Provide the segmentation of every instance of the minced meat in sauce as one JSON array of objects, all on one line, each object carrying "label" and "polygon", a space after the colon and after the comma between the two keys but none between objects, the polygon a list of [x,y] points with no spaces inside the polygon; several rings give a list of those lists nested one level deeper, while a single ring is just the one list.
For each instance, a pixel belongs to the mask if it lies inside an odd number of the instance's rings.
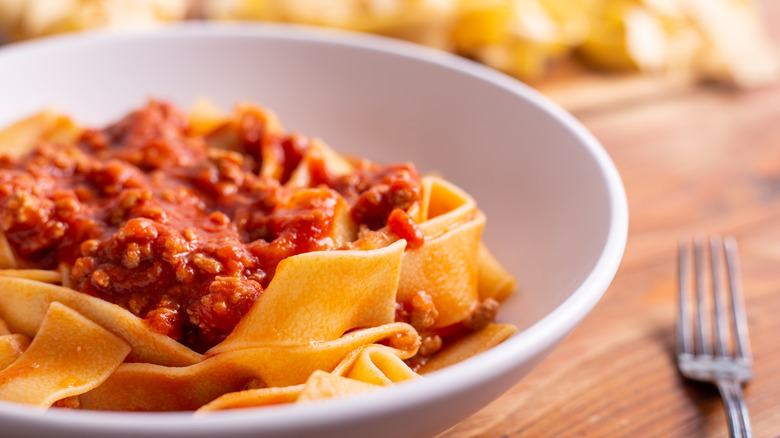
[{"label": "minced meat in sauce", "polygon": [[[279,261],[292,255],[318,250],[339,249],[331,238],[337,206],[347,204],[354,224],[374,230],[390,224],[390,230],[421,245],[419,230],[402,212],[420,199],[420,178],[411,163],[383,167],[361,160],[352,174],[334,178],[322,166],[311,174],[315,188],[296,192],[283,186],[310,144],[302,135],[266,133],[263,118],[247,113],[236,127],[240,151],[210,148],[208,136],[194,135],[185,116],[170,104],[153,101],[105,129],[85,131],[74,145],[42,143],[33,152],[20,158],[0,157],[0,224],[14,250],[24,261],[43,268],[69,267],[73,286],[80,291],[120,305],[145,321],[152,330],[169,336],[198,351],[204,351],[224,339],[267,287]],[[277,177],[258,176],[263,157],[276,157],[282,165]]]}]

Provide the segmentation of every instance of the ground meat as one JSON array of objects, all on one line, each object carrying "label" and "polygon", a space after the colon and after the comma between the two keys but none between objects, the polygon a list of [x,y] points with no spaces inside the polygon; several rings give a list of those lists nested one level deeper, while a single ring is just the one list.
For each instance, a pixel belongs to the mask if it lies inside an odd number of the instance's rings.
[{"label": "ground meat", "polygon": [[496,314],[500,305],[499,302],[491,298],[489,298],[478,304],[472,311],[468,318],[463,323],[464,326],[470,330],[475,331],[480,330],[489,324],[494,322]]},{"label": "ground meat", "polygon": [[412,298],[410,305],[411,309],[410,314],[410,322],[412,326],[419,330],[426,329],[433,326],[439,313],[434,304],[432,297],[424,291],[418,291]]},{"label": "ground meat", "polygon": [[199,298],[193,297],[194,301],[187,307],[190,322],[199,328],[199,342],[207,346],[214,345],[226,337],[261,294],[263,289],[257,281],[232,277],[217,276]]},{"label": "ground meat", "polygon": [[442,347],[443,343],[442,339],[439,335],[435,334],[422,334],[422,340],[418,354],[424,357],[428,357],[433,355],[439,351]]},{"label": "ground meat", "polygon": [[421,247],[425,241],[425,236],[417,224],[406,211],[396,207],[390,214],[387,220],[387,225],[390,231],[397,236],[406,240],[409,248],[414,249]]},{"label": "ground meat", "polygon": [[[31,153],[20,158],[0,157],[0,227],[15,251],[30,265],[53,269],[61,265],[70,267],[70,283],[80,291],[120,305],[139,317],[153,330],[173,338],[202,352],[224,339],[267,287],[280,260],[293,255],[316,250],[338,249],[332,236],[337,210],[349,211],[357,227],[384,227],[394,209],[406,209],[420,198],[420,180],[414,167],[408,164],[383,167],[361,161],[355,173],[334,179],[322,168],[310,189],[290,189],[282,185],[301,162],[311,143],[304,137],[271,130],[265,112],[244,106],[237,119],[204,136],[191,133],[185,115],[168,103],[153,101],[104,129],[87,129],[75,144],[42,143]],[[401,213],[395,213],[394,230],[400,236],[414,241],[415,231]],[[274,159],[277,164],[275,175],[260,175],[264,160]]]},{"label": "ground meat", "polygon": [[408,332],[402,332],[391,335],[386,341],[390,347],[406,351],[413,351],[419,348],[421,342],[420,337],[415,334],[413,335]]},{"label": "ground meat", "polygon": [[348,174],[329,182],[330,185],[352,203],[351,214],[356,223],[368,225],[370,229],[376,230],[386,225],[390,213],[395,209],[406,210],[416,202],[420,200],[421,190],[418,173],[413,164],[409,163],[390,166],[382,168],[366,161],[360,161],[355,172]]},{"label": "ground meat", "polygon": [[187,121],[185,115],[170,104],[151,100],[143,110],[135,111],[120,121],[102,130],[89,130],[84,134],[82,144],[96,152],[102,157],[111,156],[145,170],[161,169],[191,166],[195,163],[202,161],[206,154],[206,141],[201,137],[187,135]]}]

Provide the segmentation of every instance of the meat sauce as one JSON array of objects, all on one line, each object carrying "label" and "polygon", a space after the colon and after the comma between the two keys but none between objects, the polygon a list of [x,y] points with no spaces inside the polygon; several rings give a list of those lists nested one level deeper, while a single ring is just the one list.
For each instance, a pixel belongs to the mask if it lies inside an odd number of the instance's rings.
[{"label": "meat sauce", "polygon": [[[0,225],[18,256],[32,266],[52,269],[65,266],[75,289],[121,306],[145,320],[149,327],[201,352],[223,340],[267,287],[280,260],[296,254],[344,247],[332,238],[339,208],[344,205],[357,228],[376,230],[385,226],[417,247],[425,241],[412,219],[404,211],[420,199],[420,177],[411,163],[381,167],[366,161],[357,162],[355,172],[338,178],[329,174],[322,162],[311,169],[313,189],[287,189],[284,184],[309,148],[310,140],[295,134],[272,134],[259,113],[247,112],[238,123],[216,129],[213,137],[194,134],[185,116],[170,104],[154,101],[104,129],[87,129],[75,144],[41,143],[33,152],[20,158],[0,158]],[[264,157],[272,157],[283,165],[275,177],[259,176]],[[233,150],[209,147],[226,130],[234,132]]]}]

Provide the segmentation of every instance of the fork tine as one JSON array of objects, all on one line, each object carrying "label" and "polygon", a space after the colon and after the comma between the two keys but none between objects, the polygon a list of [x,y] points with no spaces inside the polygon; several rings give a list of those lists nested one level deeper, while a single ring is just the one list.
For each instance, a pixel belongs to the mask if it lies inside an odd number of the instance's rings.
[{"label": "fork tine", "polygon": [[730,342],[730,338],[729,333],[730,329],[723,301],[725,297],[721,280],[722,277],[721,266],[723,262],[723,241],[717,236],[710,237],[710,251],[712,282],[712,295],[715,317],[714,323],[715,345],[715,350],[717,355],[723,357],[727,355],[726,344]]},{"label": "fork tine", "polygon": [[[678,347],[677,363],[680,373],[687,378],[716,384],[721,394],[726,412],[731,438],[750,438],[752,434],[748,412],[740,386],[750,379],[753,372],[736,249],[736,242],[732,236],[725,239],[715,236],[708,240],[701,236],[697,236],[692,239],[679,237],[678,248],[679,310],[677,324]],[[724,280],[723,270],[724,260],[727,273],[728,289]],[[709,283],[705,282],[705,270],[712,276]],[[710,284],[712,288],[711,294],[704,292]],[[734,348],[727,348],[733,339]],[[712,342],[713,331],[715,339],[714,348]],[[706,268],[708,254],[710,266]],[[695,279],[691,283],[691,272]],[[711,354],[715,348],[717,355]],[[728,319],[733,323],[729,327]],[[725,295],[729,293],[730,301]]]},{"label": "fork tine", "polygon": [[736,338],[736,358],[749,362],[753,361],[751,353],[743,294],[741,284],[740,268],[738,259],[736,238],[729,236],[724,241],[724,245],[728,275],[729,286],[731,291],[731,302],[733,330]]},{"label": "fork tine", "polygon": [[689,325],[687,323],[687,317],[690,313],[690,274],[691,270],[690,263],[690,243],[688,239],[680,236],[678,242],[678,290],[679,296],[678,303],[677,326],[677,346],[678,354],[693,354],[693,340]]},{"label": "fork tine", "polygon": [[711,325],[709,319],[709,313],[706,308],[705,288],[704,277],[704,240],[701,236],[694,237],[694,259],[695,281],[696,303],[696,342],[695,348],[697,353],[708,355],[712,355],[711,336]]}]

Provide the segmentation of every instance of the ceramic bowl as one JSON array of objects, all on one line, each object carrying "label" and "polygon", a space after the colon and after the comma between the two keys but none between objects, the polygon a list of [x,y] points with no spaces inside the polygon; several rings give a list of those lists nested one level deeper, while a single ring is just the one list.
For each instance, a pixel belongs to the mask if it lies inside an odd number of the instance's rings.
[{"label": "ceramic bowl", "polygon": [[16,404],[0,403],[0,421],[4,437],[233,437],[428,437],[451,427],[509,389],[549,354],[595,305],[612,280],[622,256],[627,236],[627,208],[624,190],[617,171],[602,147],[573,117],[522,83],[475,63],[426,48],[370,36],[286,26],[192,24],[160,30],[126,33],[101,32],[47,39],[0,48],[0,126],[46,107],[55,107],[90,125],[109,122],[152,97],[170,100],[184,107],[205,96],[227,109],[240,100],[251,100],[275,111],[287,129],[322,138],[337,151],[357,154],[379,162],[414,161],[422,172],[438,172],[472,194],[487,217],[485,242],[520,282],[517,292],[502,306],[497,319],[517,325],[521,331],[494,349],[421,379],[365,395],[301,405],[235,411],[194,418],[190,413],[114,413],[59,410],[40,411]]}]

